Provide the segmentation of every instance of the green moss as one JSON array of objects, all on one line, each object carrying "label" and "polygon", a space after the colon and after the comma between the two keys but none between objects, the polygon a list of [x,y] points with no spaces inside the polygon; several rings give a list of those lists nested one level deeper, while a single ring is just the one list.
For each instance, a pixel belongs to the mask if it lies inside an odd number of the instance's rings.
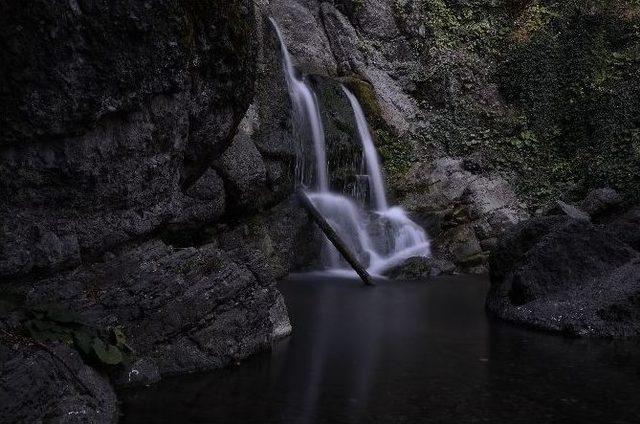
[{"label": "green moss", "polygon": [[370,83],[354,77],[345,77],[340,81],[350,90],[351,90],[358,99],[371,125],[376,128],[380,128],[386,125],[382,116],[380,107],[373,87]]},{"label": "green moss", "polygon": [[540,147],[544,147],[554,154],[548,158],[552,167],[550,177],[572,182],[565,195],[581,196],[590,188],[607,185],[617,189],[630,198],[639,199],[640,175],[640,159],[634,151],[633,134],[640,124],[640,62],[638,18],[627,19],[614,4],[603,2],[567,2],[562,4],[553,3],[554,12],[550,17],[550,24],[522,42],[511,47],[500,64],[498,75],[505,98],[526,115],[530,132],[536,135]]},{"label": "green moss", "polygon": [[387,176],[392,183],[399,181],[407,172],[416,160],[416,155],[412,144],[393,135],[389,132],[382,129],[375,130],[375,136],[377,144],[377,148],[383,162]]}]

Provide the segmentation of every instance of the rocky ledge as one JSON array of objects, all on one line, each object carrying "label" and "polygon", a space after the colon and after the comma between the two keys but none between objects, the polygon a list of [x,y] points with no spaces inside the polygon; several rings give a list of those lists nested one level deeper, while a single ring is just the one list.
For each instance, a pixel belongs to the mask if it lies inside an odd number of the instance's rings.
[{"label": "rocky ledge", "polygon": [[23,338],[10,335],[0,323],[0,361],[2,365],[2,372],[0,376],[0,422],[15,423],[34,423],[38,422],[59,423],[87,423],[104,424],[116,422],[118,414],[116,396],[107,378],[83,363],[78,352],[62,344],[47,346]]},{"label": "rocky ledge", "polygon": [[[537,217],[519,224],[506,232],[500,239],[490,258],[491,287],[486,304],[489,313],[502,319],[534,328],[564,333],[568,335],[624,338],[640,335],[640,207],[615,214],[604,221],[598,221],[604,209],[609,209],[610,202],[600,202],[607,207],[591,207],[591,217],[574,206],[564,204],[565,214]],[[584,205],[594,205],[598,193],[592,193]]]}]

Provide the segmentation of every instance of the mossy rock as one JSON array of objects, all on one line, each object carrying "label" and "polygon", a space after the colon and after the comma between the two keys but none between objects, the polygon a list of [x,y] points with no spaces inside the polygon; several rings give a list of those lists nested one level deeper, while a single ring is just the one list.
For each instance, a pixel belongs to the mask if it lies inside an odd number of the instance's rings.
[{"label": "mossy rock", "polygon": [[[464,156],[481,153],[486,157],[492,168],[510,182],[518,193],[533,209],[555,198],[579,199],[591,189],[606,186],[613,187],[628,200],[640,201],[640,30],[640,5],[639,1],[615,2],[596,0],[564,0],[501,2],[478,0],[455,2],[444,0],[420,0],[416,2],[394,2],[394,10],[397,21],[407,35],[421,64],[410,78],[414,87],[411,94],[428,116],[428,126],[415,137],[419,162],[430,162],[429,151],[451,156]],[[404,161],[406,151],[396,148],[381,149],[386,165]]]},{"label": "mossy rock", "polygon": [[388,126],[382,117],[380,106],[377,99],[375,91],[372,85],[368,82],[353,76],[340,78],[340,80],[358,99],[363,109],[371,127],[375,129],[383,129],[388,130]]}]

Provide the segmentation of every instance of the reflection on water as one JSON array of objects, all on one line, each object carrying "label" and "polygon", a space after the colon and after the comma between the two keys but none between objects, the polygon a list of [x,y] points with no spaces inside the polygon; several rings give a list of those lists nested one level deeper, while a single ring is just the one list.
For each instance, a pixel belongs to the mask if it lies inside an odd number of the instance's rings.
[{"label": "reflection on water", "polygon": [[453,277],[425,283],[381,282],[376,288],[364,288],[352,280],[301,275],[281,283],[294,325],[294,336],[274,346],[273,352],[257,356],[237,367],[215,372],[165,379],[157,386],[125,392],[123,398],[124,423],[471,423],[475,422],[536,423],[637,423],[640,416],[640,343],[568,339],[524,330],[487,319],[483,307],[487,284],[485,277]]}]

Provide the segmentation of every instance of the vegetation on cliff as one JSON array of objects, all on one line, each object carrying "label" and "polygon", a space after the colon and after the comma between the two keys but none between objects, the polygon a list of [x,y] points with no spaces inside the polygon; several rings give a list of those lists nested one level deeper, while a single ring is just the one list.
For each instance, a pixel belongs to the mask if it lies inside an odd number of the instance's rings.
[{"label": "vegetation on cliff", "polygon": [[[592,187],[613,186],[629,199],[638,200],[640,183],[640,4],[636,1],[513,1],[480,0],[458,1],[444,0],[396,1],[394,7],[396,18],[423,64],[411,77],[415,87],[412,94],[425,112],[428,125],[418,134],[420,148],[411,160],[419,161],[436,147],[451,155],[467,155],[481,151],[490,167],[497,170],[512,182],[521,196],[534,206],[556,197],[578,198]],[[391,173],[396,171],[396,158],[392,157]]]}]

